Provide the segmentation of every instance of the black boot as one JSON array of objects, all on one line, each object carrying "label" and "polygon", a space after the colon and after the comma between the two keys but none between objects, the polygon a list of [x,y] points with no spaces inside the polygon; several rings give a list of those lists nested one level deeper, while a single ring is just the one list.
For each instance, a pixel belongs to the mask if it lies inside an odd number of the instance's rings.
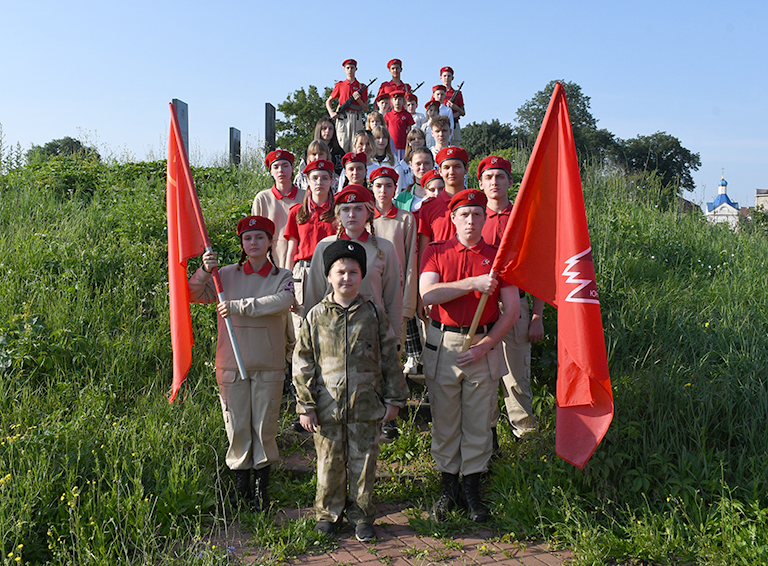
[{"label": "black boot", "polygon": [[234,490],[229,497],[231,505],[235,507],[241,502],[247,502],[251,499],[250,482],[250,475],[251,469],[245,470],[234,470]]},{"label": "black boot", "polygon": [[464,476],[462,485],[463,493],[468,509],[469,518],[476,523],[484,523],[488,521],[489,517],[489,511],[481,499],[480,490],[481,479],[482,473],[477,473]]},{"label": "black boot", "polygon": [[461,491],[460,493],[459,475],[442,472],[441,494],[437,501],[432,508],[431,515],[434,520],[440,522],[445,521],[449,512],[456,508],[460,501]]},{"label": "black boot", "polygon": [[253,482],[253,494],[254,510],[257,512],[265,512],[269,510],[270,502],[268,492],[268,486],[270,467],[269,465],[254,471]]}]

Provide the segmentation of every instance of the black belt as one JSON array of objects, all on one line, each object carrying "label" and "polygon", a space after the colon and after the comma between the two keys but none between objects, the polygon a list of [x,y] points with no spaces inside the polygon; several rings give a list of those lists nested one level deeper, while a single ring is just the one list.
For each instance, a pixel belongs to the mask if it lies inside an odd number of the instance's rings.
[{"label": "black belt", "polygon": [[[453,326],[444,324],[439,322],[432,319],[430,324],[434,327],[438,328],[443,331],[453,332],[457,333],[466,334],[469,332],[470,326]],[[476,333],[479,334],[484,334],[490,332],[494,325],[495,325],[495,321],[487,324],[483,326],[478,326]]]}]

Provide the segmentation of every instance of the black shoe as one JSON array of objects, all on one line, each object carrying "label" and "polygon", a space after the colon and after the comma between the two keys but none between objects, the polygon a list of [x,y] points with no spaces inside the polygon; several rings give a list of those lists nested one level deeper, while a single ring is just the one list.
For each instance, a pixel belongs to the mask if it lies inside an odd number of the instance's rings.
[{"label": "black shoe", "polygon": [[486,523],[489,519],[489,511],[481,499],[480,491],[481,473],[477,473],[464,476],[462,487],[468,510],[469,519],[477,523]]},{"label": "black shoe", "polygon": [[253,494],[254,511],[259,513],[268,511],[270,506],[270,501],[268,493],[268,488],[270,467],[269,465],[254,471],[253,476],[252,494]]},{"label": "black shoe", "polygon": [[438,522],[442,522],[446,520],[448,514],[459,505],[460,501],[461,493],[458,474],[451,474],[442,472],[441,494],[431,511],[431,515],[432,519]]},{"label": "black shoe", "polygon": [[328,521],[320,521],[315,524],[314,531],[326,535],[332,535],[335,530],[335,523]]},{"label": "black shoe", "polygon": [[235,507],[242,502],[249,502],[252,496],[250,482],[250,477],[251,469],[245,470],[234,470],[234,491],[229,495],[230,504]]},{"label": "black shoe", "polygon": [[383,439],[389,440],[393,440],[399,437],[399,433],[400,434],[395,421],[387,421],[382,423],[381,430],[381,435]]},{"label": "black shoe", "polygon": [[357,523],[355,530],[355,535],[357,540],[361,542],[370,542],[376,539],[376,532],[374,527],[372,524],[364,523]]}]

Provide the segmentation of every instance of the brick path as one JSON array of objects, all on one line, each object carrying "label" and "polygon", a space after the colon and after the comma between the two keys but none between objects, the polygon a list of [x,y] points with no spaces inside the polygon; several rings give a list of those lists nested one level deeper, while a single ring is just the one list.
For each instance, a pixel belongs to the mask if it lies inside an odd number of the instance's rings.
[{"label": "brick path", "polygon": [[[520,566],[559,566],[567,563],[573,555],[568,551],[552,551],[543,543],[517,543],[491,542],[492,534],[487,530],[479,530],[463,536],[450,539],[437,539],[427,536],[421,536],[408,526],[407,517],[400,512],[401,506],[388,504],[378,506],[379,513],[375,523],[378,539],[373,543],[364,544],[356,541],[352,527],[345,523],[344,529],[335,536],[339,547],[324,554],[312,555],[302,555],[288,561],[288,565],[333,566],[419,566],[497,564]],[[229,536],[236,535],[228,541],[239,564],[256,564],[264,555],[254,553],[248,537],[236,529]],[[313,509],[280,511],[275,520],[294,519],[313,514]]]}]

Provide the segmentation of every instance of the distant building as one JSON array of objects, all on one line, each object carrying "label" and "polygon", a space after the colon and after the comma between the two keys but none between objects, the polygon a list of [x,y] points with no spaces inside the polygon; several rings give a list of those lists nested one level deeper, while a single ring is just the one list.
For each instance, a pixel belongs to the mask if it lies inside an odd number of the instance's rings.
[{"label": "distant building", "polygon": [[768,213],[768,189],[755,189],[755,203],[754,207],[757,208],[762,206],[764,211]]},{"label": "distant building", "polygon": [[727,194],[727,182],[723,175],[718,185],[718,194],[714,201],[706,203],[705,216],[710,223],[718,223],[727,222],[732,229],[737,229],[740,209],[738,203],[731,201]]}]

